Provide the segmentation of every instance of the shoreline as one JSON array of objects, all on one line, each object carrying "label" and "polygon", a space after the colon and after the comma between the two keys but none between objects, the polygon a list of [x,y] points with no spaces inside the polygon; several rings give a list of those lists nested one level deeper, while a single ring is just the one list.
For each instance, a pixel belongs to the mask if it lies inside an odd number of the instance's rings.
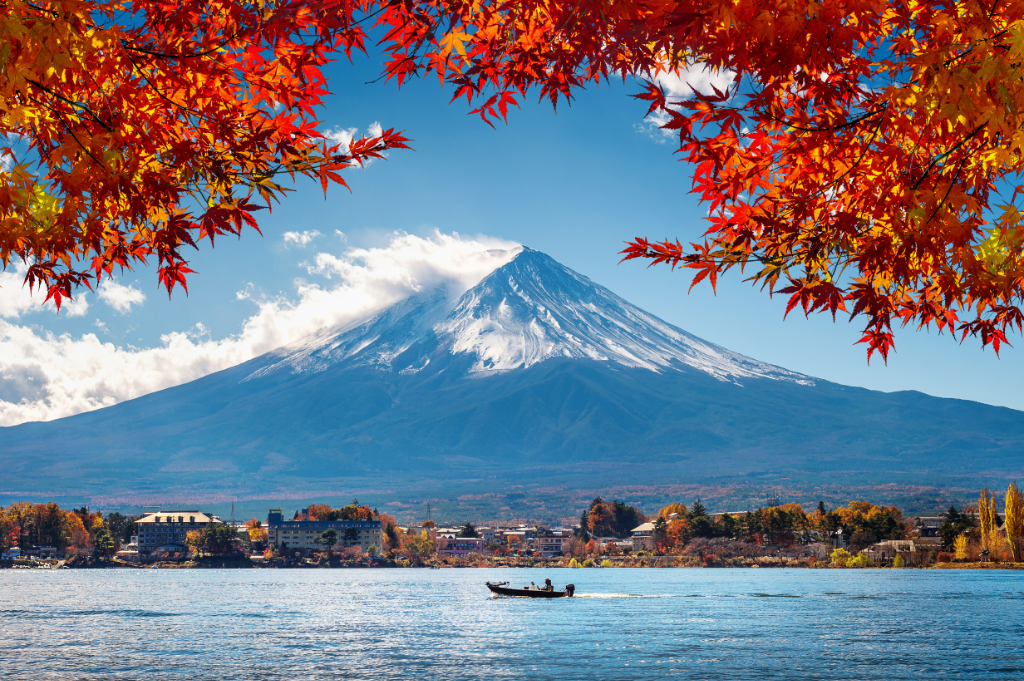
[{"label": "shoreline", "polygon": [[937,563],[924,566],[893,567],[889,566],[852,567],[836,566],[824,561],[807,562],[796,559],[788,560],[775,558],[747,559],[739,563],[710,565],[696,564],[670,557],[648,558],[626,564],[622,561],[608,565],[572,566],[562,559],[556,560],[535,559],[519,561],[497,560],[489,564],[482,562],[471,564],[440,561],[414,563],[407,561],[351,561],[317,562],[276,561],[267,563],[246,558],[206,557],[196,560],[177,562],[168,561],[139,564],[117,560],[98,560],[80,564],[70,564],[50,559],[34,561],[0,561],[0,570],[150,570],[154,569],[193,570],[229,569],[265,570],[272,569],[295,570],[381,569],[578,569],[791,569],[838,570],[1024,570],[1024,563]]}]

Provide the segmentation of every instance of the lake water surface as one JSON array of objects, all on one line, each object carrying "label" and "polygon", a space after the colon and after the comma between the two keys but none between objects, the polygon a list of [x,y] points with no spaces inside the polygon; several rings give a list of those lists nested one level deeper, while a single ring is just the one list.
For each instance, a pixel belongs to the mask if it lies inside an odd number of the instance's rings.
[{"label": "lake water surface", "polygon": [[[1024,679],[1024,572],[986,571],[701,569],[210,570],[0,571],[0,679],[704,679]],[[550,600],[491,598],[483,581],[540,582],[547,576],[557,585],[576,583],[577,598]]]}]

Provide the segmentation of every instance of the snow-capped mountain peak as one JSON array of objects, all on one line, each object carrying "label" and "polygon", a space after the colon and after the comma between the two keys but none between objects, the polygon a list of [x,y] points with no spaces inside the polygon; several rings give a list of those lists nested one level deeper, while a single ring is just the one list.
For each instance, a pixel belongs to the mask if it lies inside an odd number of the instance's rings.
[{"label": "snow-capped mountain peak", "polygon": [[599,361],[658,372],[679,370],[687,366],[726,381],[738,382],[745,378],[765,378],[810,384],[811,378],[745,357],[700,339],[649,314],[542,253],[527,248],[460,296],[450,285],[409,298],[365,320],[328,335],[277,352],[277,360],[253,374],[252,378],[285,368],[302,373],[321,371],[339,364],[370,366],[403,374],[416,373],[433,364],[435,368],[455,358],[469,359],[466,375],[478,377],[522,369],[557,358]]}]

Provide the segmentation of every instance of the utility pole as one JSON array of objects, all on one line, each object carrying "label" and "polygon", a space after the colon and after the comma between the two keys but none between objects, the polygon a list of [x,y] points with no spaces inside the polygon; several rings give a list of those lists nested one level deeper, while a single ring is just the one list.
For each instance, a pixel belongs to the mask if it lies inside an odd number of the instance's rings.
[{"label": "utility pole", "polygon": [[427,510],[427,520],[430,521],[431,519],[431,504],[429,501],[425,503]]}]

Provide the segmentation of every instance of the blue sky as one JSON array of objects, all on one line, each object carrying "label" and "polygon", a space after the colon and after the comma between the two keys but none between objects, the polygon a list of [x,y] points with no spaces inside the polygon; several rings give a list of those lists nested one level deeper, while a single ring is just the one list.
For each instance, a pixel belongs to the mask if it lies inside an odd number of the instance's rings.
[{"label": "blue sky", "polygon": [[[249,231],[241,240],[225,239],[194,254],[189,296],[177,291],[171,300],[157,288],[155,272],[145,269],[127,273],[117,281],[142,293],[146,300],[130,304],[125,289],[111,290],[106,297],[121,309],[87,293],[88,309],[78,317],[24,308],[0,322],[0,346],[22,331],[21,352],[51,332],[55,343],[66,333],[68,344],[88,334],[131,352],[161,345],[163,334],[191,331],[194,338],[221,339],[237,334],[263,298],[295,299],[300,286],[319,282],[309,266],[317,253],[339,254],[356,247],[388,247],[397,231],[428,238],[435,233],[490,237],[519,243],[545,252],[639,306],[696,335],[752,357],[830,381],[887,391],[914,390],[1024,409],[1018,386],[1024,369],[1019,350],[1005,347],[1001,359],[971,338],[960,346],[948,336],[906,329],[897,333],[896,350],[887,367],[878,357],[868,366],[863,346],[855,345],[861,326],[819,315],[809,320],[795,314],[783,322],[784,298],[771,300],[732,273],[720,281],[717,297],[703,284],[687,295],[688,275],[633,262],[620,264],[618,252],[632,236],[696,238],[704,231],[703,210],[689,193],[691,169],[673,156],[674,144],[642,121],[645,105],[627,96],[639,89],[632,83],[589,89],[555,113],[549,104],[531,100],[512,112],[508,126],[492,129],[468,113],[464,101],[451,104],[436,80],[409,84],[400,91],[388,83],[366,84],[378,76],[378,68],[366,57],[353,65],[338,63],[328,71],[332,95],[322,116],[327,128],[366,130],[373,123],[404,130],[416,151],[394,151],[388,160],[346,174],[353,193],[333,187],[325,198],[313,182],[304,183],[272,213],[259,215],[264,236]],[[24,399],[44,380],[22,365],[0,361],[0,401]],[[286,232],[320,232],[304,249],[283,239]],[[98,362],[88,353],[64,355],[72,363]],[[121,399],[113,388],[107,403]],[[100,380],[94,392],[102,396],[105,389]]]}]

